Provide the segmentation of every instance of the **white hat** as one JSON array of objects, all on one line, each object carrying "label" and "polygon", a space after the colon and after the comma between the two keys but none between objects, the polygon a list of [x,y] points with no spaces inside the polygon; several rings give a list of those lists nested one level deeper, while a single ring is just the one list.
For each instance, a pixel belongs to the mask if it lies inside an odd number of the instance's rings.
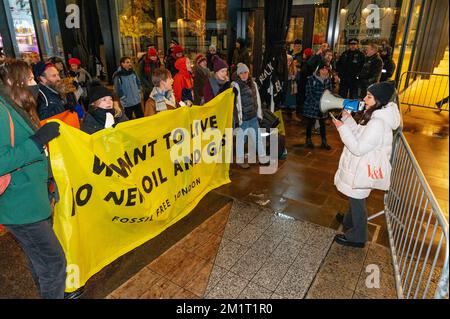
[{"label": "white hat", "polygon": [[237,68],[237,75],[238,75],[245,72],[249,72],[249,70],[248,66],[243,63],[238,63]]}]

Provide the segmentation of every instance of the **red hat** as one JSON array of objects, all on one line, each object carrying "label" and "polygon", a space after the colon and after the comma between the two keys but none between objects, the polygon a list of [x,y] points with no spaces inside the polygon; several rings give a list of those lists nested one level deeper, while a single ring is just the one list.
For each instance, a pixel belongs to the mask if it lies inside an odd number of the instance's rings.
[{"label": "red hat", "polygon": [[74,64],[79,66],[81,65],[81,61],[79,59],[75,58],[70,58],[68,62],[69,62],[69,65],[73,65]]},{"label": "red hat", "polygon": [[196,58],[195,62],[197,63],[195,64],[198,64],[202,62],[203,61],[207,61],[207,58],[201,54],[199,54]]},{"label": "red hat", "polygon": [[306,57],[309,57],[313,55],[314,53],[312,49],[310,48],[308,48],[304,50],[304,53]]},{"label": "red hat", "polygon": [[154,56],[152,57],[157,57],[158,53],[156,49],[154,48],[149,48],[148,52],[148,56],[150,57]]},{"label": "red hat", "polygon": [[184,50],[182,46],[180,45],[176,45],[172,50],[172,51],[174,55],[178,53],[184,53]]}]

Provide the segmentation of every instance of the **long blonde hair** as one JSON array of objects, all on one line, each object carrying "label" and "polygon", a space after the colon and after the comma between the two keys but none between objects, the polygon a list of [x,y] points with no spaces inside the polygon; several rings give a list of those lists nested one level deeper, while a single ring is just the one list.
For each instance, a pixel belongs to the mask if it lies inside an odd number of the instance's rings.
[{"label": "long blonde hair", "polygon": [[[113,101],[113,109],[115,110],[115,114],[114,116],[115,118],[119,118],[122,117],[123,113],[123,111],[121,107],[119,102],[114,100]],[[98,100],[92,103],[92,107],[95,109],[98,108],[98,104],[100,103],[100,100]]]}]

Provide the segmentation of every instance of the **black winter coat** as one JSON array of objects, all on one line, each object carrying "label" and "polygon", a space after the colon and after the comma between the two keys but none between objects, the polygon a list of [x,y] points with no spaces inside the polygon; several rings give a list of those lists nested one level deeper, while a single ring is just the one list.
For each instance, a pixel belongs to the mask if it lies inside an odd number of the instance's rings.
[{"label": "black winter coat", "polygon": [[359,75],[360,85],[364,87],[367,87],[371,85],[380,81],[383,66],[383,62],[381,58],[378,53],[370,57],[367,57],[362,69]]},{"label": "black winter coat", "polygon": [[[83,121],[81,125],[81,129],[82,131],[91,135],[95,133],[104,129],[105,127],[105,121],[100,121],[93,116],[93,115],[88,112],[87,112]],[[123,122],[128,121],[128,119],[125,114],[122,114],[122,116],[114,119],[116,124]]]},{"label": "black winter coat", "polygon": [[38,115],[40,120],[44,120],[54,116],[63,112],[67,109],[66,104],[60,94],[46,86],[42,84],[38,84],[40,89],[37,101],[37,107]]},{"label": "black winter coat", "polygon": [[393,57],[384,57],[383,60],[383,67],[380,81],[383,82],[389,80],[394,74],[396,67],[396,65],[392,58]]},{"label": "black winter coat", "polygon": [[352,50],[347,50],[343,52],[337,63],[337,69],[339,76],[342,80],[355,80],[360,73],[364,65],[365,61],[365,55],[359,50],[350,51]]}]

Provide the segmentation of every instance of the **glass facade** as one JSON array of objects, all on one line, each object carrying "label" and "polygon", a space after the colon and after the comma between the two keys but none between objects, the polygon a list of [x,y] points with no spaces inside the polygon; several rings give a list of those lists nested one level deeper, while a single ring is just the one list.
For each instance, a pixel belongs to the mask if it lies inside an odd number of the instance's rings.
[{"label": "glass facade", "polygon": [[401,7],[397,6],[402,1],[392,1],[388,0],[380,1],[361,0],[357,1],[352,1],[346,0],[341,2],[339,14],[339,35],[335,49],[340,53],[346,50],[348,40],[352,38],[358,38],[363,49],[369,42],[374,42],[380,44],[386,43],[393,46],[399,25],[400,12]]},{"label": "glass facade", "polygon": [[37,23],[40,27],[42,36],[41,47],[41,53],[44,59],[47,59],[53,56],[64,57],[64,52],[58,20],[53,18],[57,16],[57,12],[55,2],[56,0],[41,0],[36,2],[37,4],[37,15],[35,18]]},{"label": "glass facade", "polygon": [[[402,69],[400,70],[400,74],[402,74],[408,70],[412,56],[412,49],[413,49],[417,34],[418,24],[421,8],[422,0],[415,0],[413,6],[413,13],[411,19],[411,23],[409,32],[407,36],[406,43],[405,52],[402,65]],[[409,2],[405,0],[401,9],[400,17],[399,26],[395,42],[395,47],[394,54],[393,58],[397,65],[399,61],[400,57],[400,51],[403,41],[404,35],[404,31],[408,14],[409,6]]]},{"label": "glass facade", "polygon": [[14,32],[16,41],[20,55],[24,57],[25,56],[33,52],[39,52],[38,44],[37,39],[36,32],[35,28],[29,0],[9,0],[9,6],[12,20],[14,28]]},{"label": "glass facade", "polygon": [[316,50],[319,48],[322,43],[326,42],[327,33],[327,29],[329,16],[329,8],[327,7],[317,7],[316,9],[315,7],[314,22],[312,49]]},{"label": "glass facade", "polygon": [[133,58],[138,58],[145,53],[148,46],[154,46],[161,51],[163,48],[163,21],[161,11],[161,1],[153,0],[116,0],[116,14],[118,21],[121,50],[121,56],[129,56]]},{"label": "glass facade", "polygon": [[206,53],[210,45],[215,45],[220,53],[227,50],[228,12],[228,0],[214,0],[210,1],[198,0],[169,0],[169,13],[170,39],[176,39],[185,50],[186,55],[193,57],[198,53]]},{"label": "glass facade", "polygon": [[[168,35],[167,43],[174,38],[184,48],[187,55],[193,57],[198,53],[205,54],[211,44],[215,45],[219,51],[227,51],[228,16],[227,12],[228,0],[215,0],[211,1],[197,0],[169,0],[164,12],[167,19],[167,25],[163,17],[163,1],[153,0],[115,0],[116,8],[116,14],[118,21],[121,50],[121,55],[138,58],[145,53],[148,46],[153,46],[158,49],[161,56],[165,54],[164,35]],[[164,29],[168,25],[168,32]]]},{"label": "glass facade", "polygon": [[[8,30],[10,36],[15,39],[14,48],[10,49],[16,56],[24,58],[28,60],[32,55],[34,59],[40,56],[45,59],[55,56],[64,56],[64,52],[59,25],[58,16],[55,3],[56,0],[37,0],[32,2],[29,0],[7,0],[6,3],[9,10],[5,13],[11,21],[13,27]],[[0,35],[0,47],[4,46]]]}]

